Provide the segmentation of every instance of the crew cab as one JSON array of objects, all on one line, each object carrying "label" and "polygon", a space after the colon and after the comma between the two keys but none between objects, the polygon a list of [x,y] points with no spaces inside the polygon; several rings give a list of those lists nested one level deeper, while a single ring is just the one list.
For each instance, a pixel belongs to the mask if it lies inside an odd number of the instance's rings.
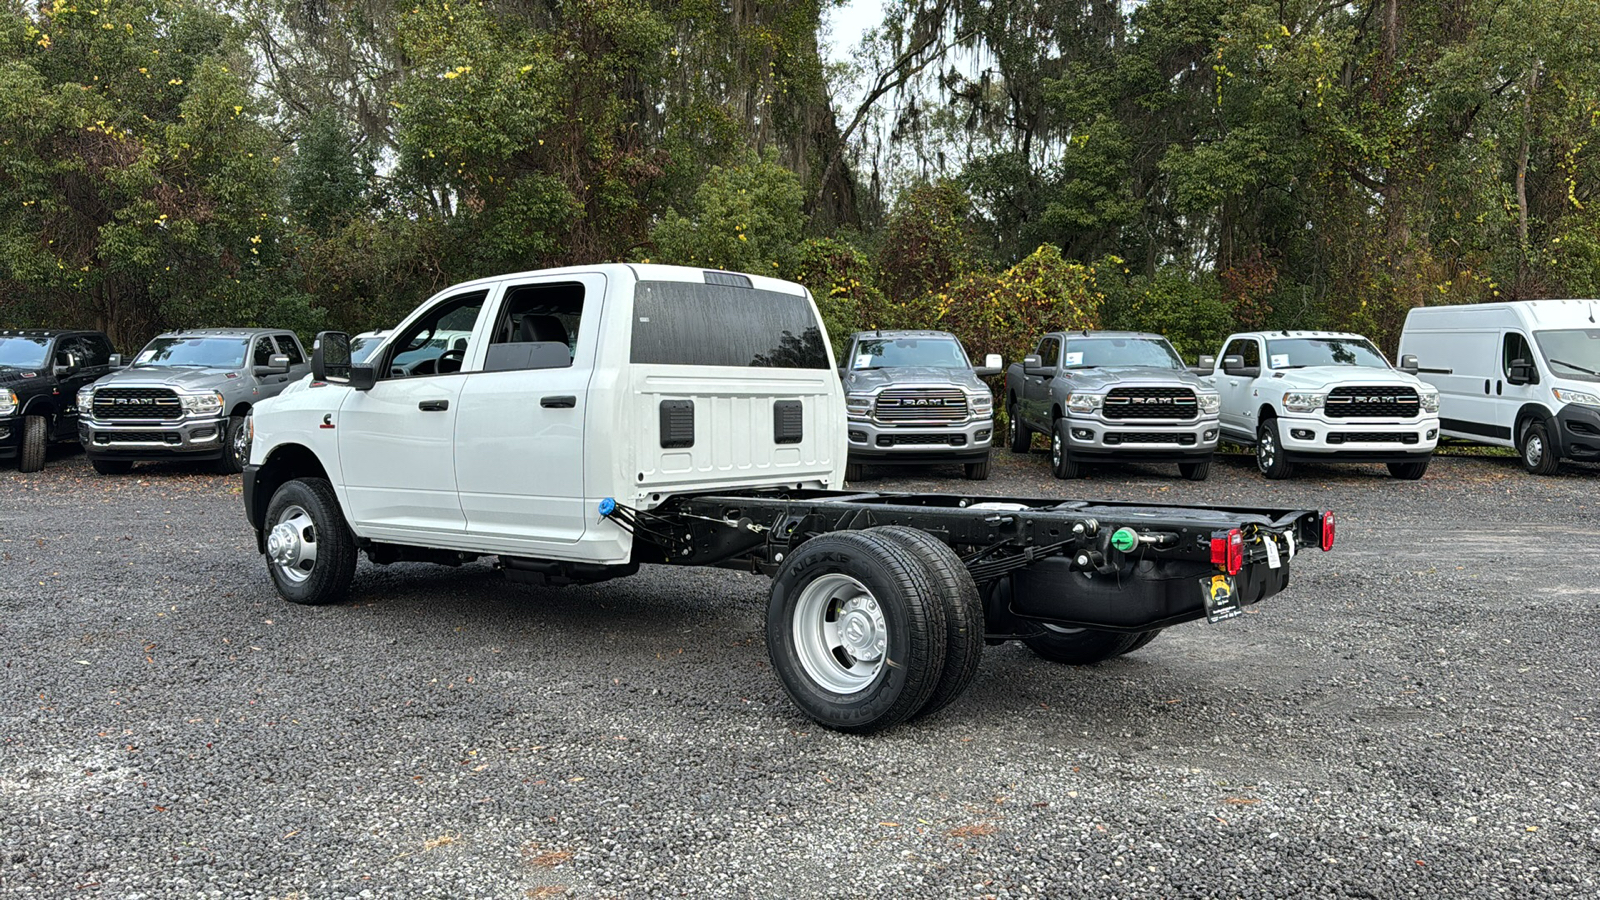
[{"label": "crew cab", "polygon": [[102,332],[37,329],[21,330],[0,330],[0,459],[17,458],[20,472],[39,471],[44,465],[49,442],[73,442],[77,434],[78,409],[75,403],[79,389],[121,366],[121,357],[113,352],[111,340]]},{"label": "crew cab", "polygon": [[840,369],[846,397],[849,448],[846,481],[861,481],[867,465],[962,463],[967,480],[985,480],[989,474],[989,457],[993,428],[993,392],[981,378],[1000,374],[1001,356],[991,353],[984,367],[974,368],[959,340],[949,332],[905,330],[889,331],[879,330],[854,334]]},{"label": "crew cab", "polygon": [[1423,478],[1439,438],[1439,391],[1416,378],[1416,360],[1406,356],[1397,370],[1369,340],[1357,334],[1314,331],[1279,331],[1234,334],[1224,341],[1222,358],[1216,361],[1212,378],[1221,396],[1221,427],[1225,439],[1254,448],[1259,471],[1270,479],[1290,478],[1297,462],[1373,462],[1386,464],[1393,477],[1410,480]]},{"label": "crew cab", "polygon": [[[1333,546],[1333,514],[1311,510],[1226,508],[839,490],[848,455],[844,393],[815,303],[800,285],[755,275],[667,266],[610,264],[489,277],[450,288],[428,300],[394,329],[365,364],[352,362],[347,335],[324,331],[313,349],[313,375],[256,406],[243,489],[244,510],[276,592],[290,602],[323,605],[348,596],[360,552],[376,565],[410,560],[456,565],[490,556],[510,580],[556,586],[629,576],[643,564],[732,567],[771,576],[765,636],[772,667],[795,705],[827,728],[869,733],[941,709],[968,687],[985,644],[1019,639],[1051,661],[1086,664],[1133,651],[1170,626],[1202,618],[1218,622],[1284,589],[1297,549]],[[466,332],[466,346],[422,373],[390,363],[448,331]]]},{"label": "crew cab", "polygon": [[1052,472],[1058,478],[1079,478],[1091,462],[1177,462],[1182,477],[1193,481],[1207,478],[1218,441],[1218,395],[1212,386],[1188,370],[1167,339],[1154,333],[1086,331],[1075,333],[1051,333],[1041,338],[1034,353],[1007,368],[1006,383],[1009,446],[1013,453],[1028,453],[1033,432],[1047,435]]},{"label": "crew cab", "polygon": [[78,436],[94,469],[101,474],[126,474],[137,461],[164,460],[209,461],[223,474],[237,474],[248,457],[248,439],[243,420],[256,403],[271,397],[310,372],[308,360],[296,335],[283,329],[215,328],[178,331],[157,336],[122,370],[78,391]]}]

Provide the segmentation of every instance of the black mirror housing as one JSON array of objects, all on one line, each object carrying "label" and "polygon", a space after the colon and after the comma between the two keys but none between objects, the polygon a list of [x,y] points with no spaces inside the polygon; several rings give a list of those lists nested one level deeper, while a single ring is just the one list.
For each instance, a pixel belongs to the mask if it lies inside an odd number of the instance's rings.
[{"label": "black mirror housing", "polygon": [[349,334],[342,332],[327,331],[318,334],[314,342],[311,361],[313,380],[330,383],[349,384],[351,380],[352,368]]},{"label": "black mirror housing", "polygon": [[1420,370],[1419,362],[1417,356],[1413,354],[1402,355],[1398,369],[1404,373],[1411,375],[1417,375]]},{"label": "black mirror housing", "polygon": [[1535,385],[1539,383],[1539,377],[1536,367],[1526,359],[1517,358],[1511,361],[1507,374],[1507,381],[1514,385]]}]

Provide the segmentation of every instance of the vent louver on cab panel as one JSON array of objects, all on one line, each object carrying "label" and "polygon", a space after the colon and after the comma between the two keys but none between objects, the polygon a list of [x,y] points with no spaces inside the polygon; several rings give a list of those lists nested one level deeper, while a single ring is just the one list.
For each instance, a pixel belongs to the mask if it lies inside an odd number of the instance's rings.
[{"label": "vent louver on cab panel", "polygon": [[803,438],[803,403],[798,400],[776,400],[774,404],[774,440],[776,444],[799,444]]},{"label": "vent louver on cab panel", "polygon": [[695,437],[694,404],[692,400],[662,400],[659,405],[660,435],[660,447],[665,448],[687,448],[693,446]]}]

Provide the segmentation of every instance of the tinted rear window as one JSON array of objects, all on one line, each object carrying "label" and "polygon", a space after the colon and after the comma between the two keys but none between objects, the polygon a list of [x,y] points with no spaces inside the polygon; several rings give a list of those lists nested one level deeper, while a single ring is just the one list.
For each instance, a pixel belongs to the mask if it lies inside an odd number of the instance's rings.
[{"label": "tinted rear window", "polygon": [[646,282],[639,283],[636,290],[631,362],[641,364],[829,369],[828,353],[822,332],[806,296],[739,287],[682,282]]}]

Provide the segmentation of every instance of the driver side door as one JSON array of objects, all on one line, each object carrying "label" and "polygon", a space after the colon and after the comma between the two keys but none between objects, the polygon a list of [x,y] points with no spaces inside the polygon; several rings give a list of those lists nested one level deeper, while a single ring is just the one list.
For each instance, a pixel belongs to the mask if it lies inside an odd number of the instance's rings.
[{"label": "driver side door", "polygon": [[[425,534],[460,535],[467,525],[459,499],[455,465],[455,428],[465,379],[462,364],[483,339],[480,330],[491,297],[488,288],[448,295],[403,326],[373,362],[381,374],[375,385],[368,391],[350,391],[332,425],[337,428],[339,452],[351,519],[363,536],[404,542]],[[468,334],[465,347],[440,346],[429,352],[439,333]],[[397,354],[427,357],[408,369],[389,366]]]},{"label": "driver side door", "polygon": [[1245,367],[1260,367],[1261,351],[1259,343],[1255,338],[1237,338],[1227,344],[1222,355],[1217,359],[1214,382],[1221,396],[1220,424],[1223,431],[1236,439],[1254,442],[1256,425],[1254,412],[1255,400],[1253,396],[1255,377],[1228,374],[1223,367],[1223,360],[1229,356],[1241,356]]}]

